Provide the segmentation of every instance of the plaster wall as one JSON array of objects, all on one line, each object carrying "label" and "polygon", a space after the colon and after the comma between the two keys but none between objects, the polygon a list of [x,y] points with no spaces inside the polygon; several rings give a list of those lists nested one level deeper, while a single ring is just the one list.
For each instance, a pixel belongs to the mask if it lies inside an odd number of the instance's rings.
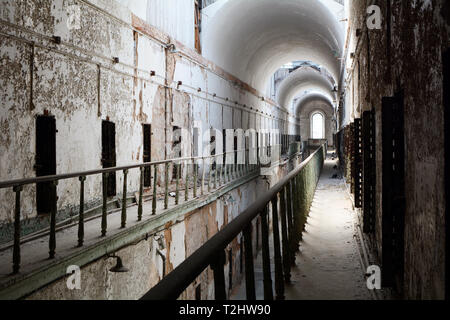
[{"label": "plaster wall", "polygon": [[[405,251],[404,255],[405,275],[403,284],[405,297],[411,299],[443,299],[445,278],[445,236],[444,153],[443,86],[442,53],[448,49],[450,21],[448,1],[393,1],[389,11],[385,1],[350,1],[350,48],[349,52],[355,52],[355,58],[351,65],[347,93],[345,123],[355,117],[359,117],[362,111],[374,109],[376,114],[376,157],[377,161],[376,231],[373,237],[379,256],[382,251],[382,178],[381,103],[382,97],[392,96],[400,90],[404,90],[405,162],[405,189],[406,201],[405,224]],[[368,30],[364,18],[367,7],[372,4],[378,5],[381,9],[383,21],[381,30]],[[355,29],[361,29],[361,35],[358,40]]]},{"label": "plaster wall", "polygon": [[[234,79],[201,57],[193,57],[190,51],[159,29],[142,25],[133,13],[117,2],[69,0],[16,1],[3,0],[0,9],[1,24],[0,47],[0,81],[2,89],[0,116],[1,131],[0,144],[0,176],[5,180],[35,176],[35,116],[46,112],[56,117],[57,135],[57,174],[101,168],[101,121],[108,119],[116,124],[116,150],[118,166],[135,164],[143,162],[143,135],[142,124],[152,124],[152,162],[170,158],[174,126],[185,128],[191,132],[194,121],[200,121],[204,130],[211,127],[221,130],[225,128],[258,128],[274,125],[274,118],[280,118],[287,128],[292,117],[269,101],[262,101],[259,94],[249,86],[245,87]],[[79,186],[75,179],[61,181],[58,187],[58,219],[76,214],[79,196]],[[22,218],[25,224],[46,223],[47,217],[38,217],[35,208],[35,186],[25,186],[21,203]],[[14,204],[11,190],[3,188],[0,192],[0,222],[3,226],[13,222]],[[97,202],[101,196],[101,175],[87,178],[85,190],[87,204]],[[70,28],[67,22],[70,6],[77,6],[80,11],[80,28]],[[128,191],[138,191],[139,170],[132,170],[128,177]],[[177,42],[177,52],[172,53],[164,47],[171,41]],[[183,151],[185,155],[192,155],[191,141],[187,141]],[[2,239],[11,239],[11,229],[2,228]],[[120,193],[123,176],[118,172],[116,182]],[[52,41],[52,36],[60,36],[62,42],[59,46]],[[113,64],[112,57],[118,57],[120,62]],[[162,15],[166,9],[154,9]]]},{"label": "plaster wall", "polygon": [[[115,273],[108,271],[116,264],[114,259],[102,258],[88,265],[81,268],[81,290],[70,290],[67,286],[69,275],[54,282],[27,297],[28,300],[46,300],[50,299],[73,300],[83,299],[92,300],[135,300],[140,298],[163,278],[164,263],[158,251],[166,257],[165,268],[166,275],[170,272],[245,209],[255,200],[258,194],[267,190],[267,185],[254,180],[232,191],[222,198],[208,205],[186,214],[174,223],[166,225],[164,230],[147,239],[119,250],[115,254],[121,257],[124,265],[130,270],[125,273]],[[195,299],[195,289],[200,285],[202,299],[214,299],[213,273],[208,267],[187,289],[179,298],[191,300]],[[232,267],[233,285],[237,284],[242,278],[240,248],[241,238],[237,237],[230,245],[228,249],[232,252],[232,261],[227,254],[224,270],[229,271],[230,263]],[[231,290],[228,279],[230,273],[225,271],[227,292]],[[253,243],[256,252],[256,238]],[[255,220],[253,228],[257,228]],[[256,237],[256,231],[252,235]],[[162,245],[158,239],[162,239]]]},{"label": "plaster wall", "polygon": [[328,141],[329,147],[334,145],[333,139],[333,135],[335,131],[333,124],[333,114],[330,106],[322,102],[314,101],[308,103],[301,108],[299,116],[300,118],[300,134],[303,141],[307,141],[312,138],[311,131],[311,117],[314,113],[319,112],[324,116],[324,125],[325,137]]}]

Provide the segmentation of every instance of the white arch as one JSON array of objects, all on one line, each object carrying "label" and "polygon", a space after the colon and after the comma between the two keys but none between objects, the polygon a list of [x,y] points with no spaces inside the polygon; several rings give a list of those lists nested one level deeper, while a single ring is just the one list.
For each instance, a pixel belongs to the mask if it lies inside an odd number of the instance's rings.
[{"label": "white arch", "polygon": [[342,56],[344,37],[344,31],[335,16],[321,1],[313,0],[228,0],[208,21],[203,40],[203,55],[237,77],[263,92],[271,75],[282,65],[295,60],[313,61],[325,67],[331,73],[335,80],[339,79],[340,65],[338,58]]},{"label": "white arch", "polygon": [[[325,113],[321,110],[318,109],[311,112],[310,117],[310,137],[313,139],[325,139],[326,135],[326,117]],[[320,115],[321,116],[322,126],[322,133],[320,138],[315,138],[314,135],[314,118],[316,115]]]},{"label": "white arch", "polygon": [[294,107],[294,114],[299,115],[303,106],[304,106],[311,102],[318,101],[324,102],[330,109],[330,114],[334,113],[333,101],[328,97],[322,93],[318,92],[310,92],[312,93],[308,93],[301,97],[301,98],[296,104]]},{"label": "white arch", "polygon": [[331,99],[335,99],[336,94],[332,91],[335,85],[327,76],[327,75],[311,67],[302,67],[289,74],[282,82],[278,90],[276,100],[280,106],[283,106],[289,109],[294,98],[298,93],[310,90],[320,91],[322,92]]}]

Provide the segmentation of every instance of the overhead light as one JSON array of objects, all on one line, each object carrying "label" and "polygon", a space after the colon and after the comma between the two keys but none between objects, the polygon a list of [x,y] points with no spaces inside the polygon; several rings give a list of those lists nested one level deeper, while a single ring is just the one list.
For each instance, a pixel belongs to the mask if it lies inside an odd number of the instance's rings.
[{"label": "overhead light", "polygon": [[108,271],[118,273],[124,273],[130,271],[125,267],[123,266],[122,259],[119,257],[114,255],[109,257],[114,258],[116,258],[116,265]]}]

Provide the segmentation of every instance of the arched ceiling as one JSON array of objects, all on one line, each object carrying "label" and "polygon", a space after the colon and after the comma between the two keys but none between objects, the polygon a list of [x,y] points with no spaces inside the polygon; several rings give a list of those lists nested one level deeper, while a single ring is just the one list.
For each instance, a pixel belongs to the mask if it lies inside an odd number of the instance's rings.
[{"label": "arched ceiling", "polygon": [[342,56],[344,37],[344,32],[335,16],[321,1],[313,0],[227,0],[209,21],[208,26],[205,31],[202,50],[205,57],[214,62],[229,72],[263,92],[271,75],[284,64],[297,60],[312,61],[326,68],[331,73],[335,80],[339,79],[340,65],[338,58]]},{"label": "arched ceiling", "polygon": [[299,116],[303,108],[307,105],[311,103],[317,102],[321,102],[330,108],[328,110],[330,115],[333,115],[334,113],[333,103],[331,99],[325,95],[319,92],[312,92],[304,95],[301,99],[297,101],[294,108],[294,112],[296,116]]},{"label": "arched ceiling", "polygon": [[334,85],[326,75],[311,67],[301,67],[291,73],[283,80],[278,89],[276,101],[280,106],[284,106],[289,110],[292,104],[292,100],[300,93],[313,90],[321,92],[332,100],[335,100],[335,93],[332,92]]}]

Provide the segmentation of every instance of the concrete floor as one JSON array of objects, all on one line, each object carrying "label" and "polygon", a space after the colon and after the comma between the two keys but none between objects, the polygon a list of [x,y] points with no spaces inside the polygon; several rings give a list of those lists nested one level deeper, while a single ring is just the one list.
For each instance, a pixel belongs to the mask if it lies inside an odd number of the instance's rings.
[{"label": "concrete floor", "polygon": [[[356,226],[357,218],[350,198],[345,188],[344,181],[340,178],[341,174],[334,167],[338,162],[328,157],[321,175],[307,222],[306,229],[303,235],[303,239],[300,244],[300,251],[296,256],[296,266],[291,269],[291,284],[285,284],[285,295],[287,300],[367,300],[373,297],[366,285],[365,272],[362,267],[358,245],[355,238],[357,234]],[[262,264],[261,253],[259,253],[255,265],[255,271],[257,298],[263,300]],[[235,300],[245,300],[245,281],[241,285],[234,289],[230,299]],[[272,281],[274,281],[274,267],[272,263]],[[338,179],[332,179],[334,174],[338,174]],[[270,259],[273,263],[273,252]]]}]

